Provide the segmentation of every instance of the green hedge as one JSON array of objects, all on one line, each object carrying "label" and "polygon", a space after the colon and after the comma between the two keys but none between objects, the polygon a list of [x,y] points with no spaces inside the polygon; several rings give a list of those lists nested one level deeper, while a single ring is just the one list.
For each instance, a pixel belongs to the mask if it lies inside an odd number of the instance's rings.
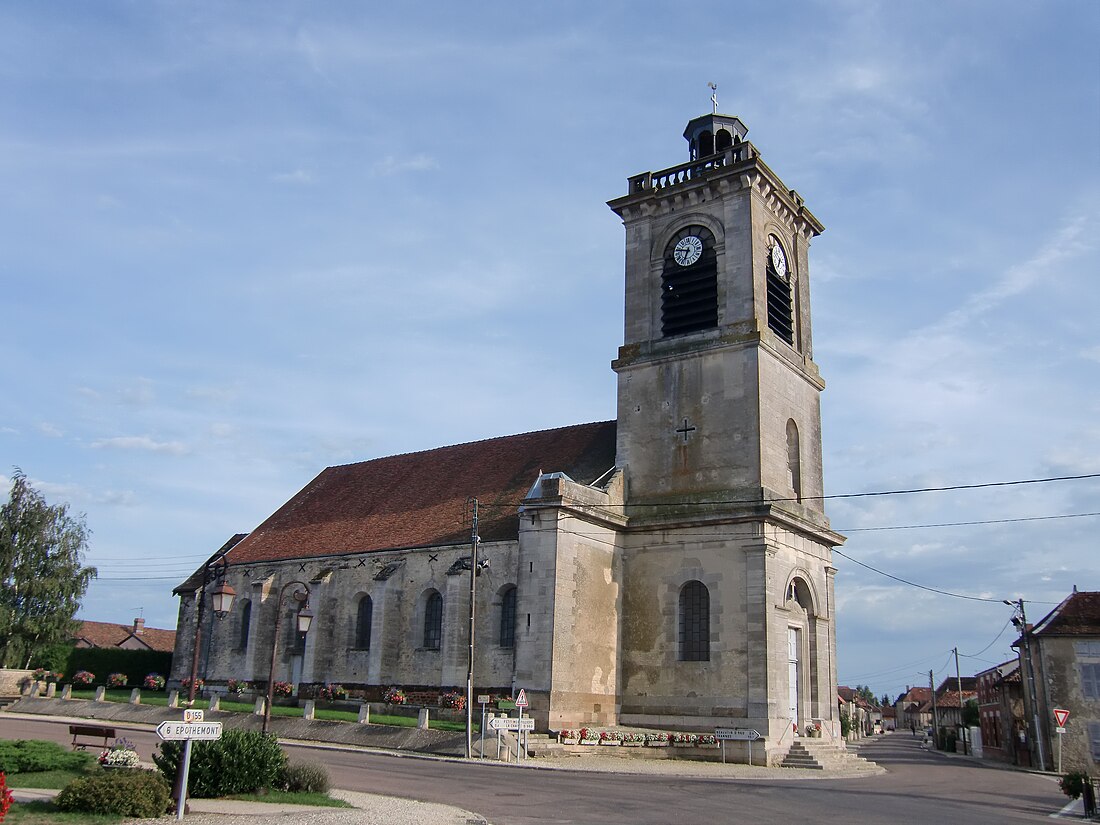
[{"label": "green hedge", "polygon": [[117,672],[126,674],[129,678],[129,685],[140,687],[146,674],[154,672],[167,676],[171,671],[172,654],[157,651],[129,650],[118,648],[73,648],[64,667],[65,681],[79,670],[86,670],[95,674],[95,685],[105,684],[109,674]]},{"label": "green hedge", "polygon": [[0,740],[0,771],[11,774],[57,770],[81,770],[93,762],[93,755],[83,751],[71,751],[56,742],[38,740]]},{"label": "green hedge", "polygon": [[117,769],[110,771],[102,771],[84,778],[75,780],[60,792],[56,799],[56,805],[61,811],[113,814],[144,819],[158,817],[167,812],[171,798],[170,784],[156,771],[136,769]]},{"label": "green hedge", "polygon": [[[284,779],[287,760],[274,735],[229,728],[219,739],[193,742],[187,792],[193,797],[210,798],[242,793],[251,793],[279,786]],[[159,753],[153,754],[153,760],[165,777],[174,778],[177,774],[182,755],[184,742],[176,740],[161,742]]]}]

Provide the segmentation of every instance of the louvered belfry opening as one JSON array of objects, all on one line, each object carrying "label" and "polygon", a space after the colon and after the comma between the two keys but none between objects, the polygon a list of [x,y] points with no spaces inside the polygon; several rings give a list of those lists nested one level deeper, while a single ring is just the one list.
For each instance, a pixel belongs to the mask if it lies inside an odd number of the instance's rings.
[{"label": "louvered belfry opening", "polygon": [[[713,236],[704,226],[692,225],[679,231],[669,243],[665,251],[662,278],[662,333],[665,337],[679,335],[717,327],[718,321],[717,262]],[[703,245],[703,251],[698,260],[688,266],[680,266],[672,256],[679,240],[690,236],[698,237]]]},{"label": "louvered belfry opening", "polygon": [[792,297],[789,276],[781,276],[776,270],[769,258],[766,268],[766,280],[768,319],[768,325],[770,329],[789,345],[794,346],[793,326]]}]

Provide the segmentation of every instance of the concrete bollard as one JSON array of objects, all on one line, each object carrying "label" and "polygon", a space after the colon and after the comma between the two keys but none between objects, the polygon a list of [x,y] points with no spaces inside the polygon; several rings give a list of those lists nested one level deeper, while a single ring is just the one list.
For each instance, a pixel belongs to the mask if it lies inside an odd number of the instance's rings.
[{"label": "concrete bollard", "polygon": [[38,680],[31,683],[28,694],[31,697],[36,697],[40,695],[41,689],[41,684]]},{"label": "concrete bollard", "polygon": [[418,729],[425,730],[429,729],[429,709],[425,707],[419,708],[417,725]]},{"label": "concrete bollard", "polygon": [[133,688],[131,694],[129,702],[131,704],[137,705],[141,703],[141,693],[140,688]]},{"label": "concrete bollard", "polygon": [[71,684],[67,684],[63,686],[62,691],[60,697],[63,700],[68,700],[72,698],[71,696],[72,688]]},{"label": "concrete bollard", "polygon": [[210,696],[208,709],[211,711],[216,711],[220,709],[220,694],[215,693]]},{"label": "concrete bollard", "polygon": [[101,702],[105,701],[106,686],[101,685],[96,687],[94,701]]},{"label": "concrete bollard", "polygon": [[51,682],[47,684],[46,693],[46,698],[53,698],[56,693],[56,683]]},{"label": "concrete bollard", "polygon": [[359,706],[358,721],[361,724],[370,724],[370,704],[365,703]]},{"label": "concrete bollard", "polygon": [[265,697],[257,697],[255,700],[253,713],[254,715],[263,716],[264,714],[265,701]]},{"label": "concrete bollard", "polygon": [[179,705],[179,691],[174,689],[168,692],[168,708],[177,708]]},{"label": "concrete bollard", "polygon": [[315,717],[315,701],[311,699],[305,701],[303,712],[303,719],[308,720],[313,720]]}]

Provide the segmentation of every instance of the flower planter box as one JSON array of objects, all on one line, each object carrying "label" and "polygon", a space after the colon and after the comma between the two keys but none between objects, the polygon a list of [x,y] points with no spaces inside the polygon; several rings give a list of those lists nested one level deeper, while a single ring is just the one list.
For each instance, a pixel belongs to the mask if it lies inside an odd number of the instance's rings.
[{"label": "flower planter box", "polygon": [[579,744],[580,740],[577,738],[563,738],[559,737],[559,742],[564,745],[574,745]]},{"label": "flower planter box", "polygon": [[598,743],[603,746],[618,746],[622,745],[622,742],[617,740],[603,740]]},{"label": "flower planter box", "polygon": [[599,744],[599,740],[593,739],[580,739],[578,744],[588,746],[593,746]]},{"label": "flower planter box", "polygon": [[643,746],[644,742],[629,742],[625,741],[620,744],[624,747],[639,747]]}]

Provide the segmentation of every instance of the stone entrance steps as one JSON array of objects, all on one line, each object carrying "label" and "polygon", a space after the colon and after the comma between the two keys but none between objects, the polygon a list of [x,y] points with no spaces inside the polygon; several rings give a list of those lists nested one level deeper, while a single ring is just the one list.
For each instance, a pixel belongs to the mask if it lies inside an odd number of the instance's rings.
[{"label": "stone entrance steps", "polygon": [[848,751],[845,743],[813,738],[799,738],[794,741],[780,764],[781,767],[799,768],[813,770],[823,770],[860,774],[881,772],[882,768],[875,763]]}]

